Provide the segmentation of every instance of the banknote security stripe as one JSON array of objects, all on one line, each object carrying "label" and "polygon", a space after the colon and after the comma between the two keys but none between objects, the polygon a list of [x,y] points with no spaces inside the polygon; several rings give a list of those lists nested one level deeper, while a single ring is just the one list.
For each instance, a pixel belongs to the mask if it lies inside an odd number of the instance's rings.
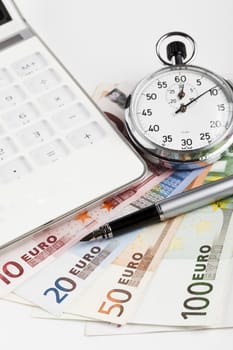
[{"label": "banknote security stripe", "polygon": [[[69,272],[75,275],[78,275],[81,269],[88,265],[86,264],[92,261],[96,255],[100,253],[101,249],[99,246],[98,246],[91,247],[90,252],[91,253],[86,253],[75,265],[75,267],[72,267],[70,271]],[[80,269],[78,270],[76,270],[76,267]]]},{"label": "banknote security stripe", "polygon": [[[128,279],[124,279],[120,278],[118,282],[119,283],[126,284],[132,287],[138,287],[142,279],[150,264],[153,259],[152,249],[148,249],[144,255],[141,258],[137,266],[134,265],[136,264],[131,262],[126,266],[135,269],[133,272],[133,270],[125,269],[123,275],[122,273],[122,277],[131,277]],[[133,258],[134,256],[137,253],[134,253]]]},{"label": "banknote security stripe", "polygon": [[69,273],[79,278],[84,280],[89,277],[90,274],[95,271],[95,270],[103,261],[105,259],[111,254],[113,246],[112,244],[108,244],[110,245],[102,249],[98,246],[95,246],[90,249],[90,253],[84,255],[83,258],[78,261],[69,271]]},{"label": "banknote security stripe", "polygon": [[87,266],[78,273],[78,277],[83,280],[87,279],[90,275],[91,273],[95,271],[97,267],[101,265],[101,264],[111,253],[111,251],[108,251],[104,249],[105,250],[100,251],[100,253],[96,256],[94,258]]},{"label": "banknote security stripe", "polygon": [[52,255],[54,253],[59,249],[65,245],[69,240],[70,239],[69,236],[63,235],[65,236],[63,236],[59,238],[55,236],[49,236],[51,241],[53,238],[54,240],[54,242],[49,246],[45,247],[45,249],[43,250],[37,255],[33,258],[27,259],[27,255],[26,257],[25,255],[26,261],[31,267],[37,266],[35,265],[39,264],[48,257]]},{"label": "banknote security stripe", "polygon": [[139,252],[135,252],[132,256],[131,260],[127,265],[118,281],[119,284],[130,285],[134,286],[134,284],[132,280],[134,280],[136,272],[137,272],[144,255],[143,254]]},{"label": "banknote security stripe", "polygon": [[[189,311],[181,311],[181,315],[185,320],[190,316],[206,316],[207,312],[206,309],[209,304],[209,300],[207,297],[213,289],[213,284],[205,280],[205,272],[210,255],[211,250],[211,246],[207,245],[200,246],[200,253],[197,258],[197,262],[194,269],[194,273],[192,277],[193,282],[187,287],[187,291],[190,296],[185,300],[183,304],[184,308]],[[202,273],[198,272],[202,271]]]},{"label": "banknote security stripe", "polygon": [[206,268],[205,273],[205,279],[208,280],[215,280],[217,271],[218,265],[221,255],[223,248],[223,244],[220,245],[218,244],[211,246],[211,251]]}]

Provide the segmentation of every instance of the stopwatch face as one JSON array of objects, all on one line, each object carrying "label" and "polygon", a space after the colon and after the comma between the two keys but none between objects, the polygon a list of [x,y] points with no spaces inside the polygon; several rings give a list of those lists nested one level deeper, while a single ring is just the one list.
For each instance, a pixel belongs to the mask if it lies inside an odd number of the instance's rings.
[{"label": "stopwatch face", "polygon": [[212,162],[217,158],[230,143],[230,139],[232,135],[233,115],[232,110],[233,95],[231,87],[224,79],[205,69],[188,65],[165,68],[147,77],[139,83],[132,95],[131,100],[126,119],[127,126],[132,137],[140,147],[161,157],[173,161],[185,161],[189,162],[202,161]]}]

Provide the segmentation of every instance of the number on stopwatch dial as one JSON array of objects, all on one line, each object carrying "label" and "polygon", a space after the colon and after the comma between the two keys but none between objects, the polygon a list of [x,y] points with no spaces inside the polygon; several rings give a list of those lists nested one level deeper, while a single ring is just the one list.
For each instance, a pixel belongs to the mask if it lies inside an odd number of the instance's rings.
[{"label": "number on stopwatch dial", "polygon": [[135,117],[135,126],[141,135],[157,145],[173,150],[196,150],[213,144],[220,141],[225,135],[229,127],[232,123],[232,92],[230,86],[223,79],[204,69],[192,66],[181,66],[183,67],[165,68],[140,82],[134,93],[134,102],[132,106],[132,113]]}]

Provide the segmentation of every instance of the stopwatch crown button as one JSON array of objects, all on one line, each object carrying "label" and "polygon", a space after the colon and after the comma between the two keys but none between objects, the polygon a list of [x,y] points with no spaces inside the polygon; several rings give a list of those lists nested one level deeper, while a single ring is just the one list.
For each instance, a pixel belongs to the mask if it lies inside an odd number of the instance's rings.
[{"label": "stopwatch crown button", "polygon": [[167,57],[170,62],[174,56],[177,62],[177,58],[185,59],[187,55],[186,48],[184,43],[179,41],[175,41],[170,43],[167,45]]},{"label": "stopwatch crown button", "polygon": [[125,107],[126,110],[130,105],[131,97],[131,95],[129,95],[126,100]]}]

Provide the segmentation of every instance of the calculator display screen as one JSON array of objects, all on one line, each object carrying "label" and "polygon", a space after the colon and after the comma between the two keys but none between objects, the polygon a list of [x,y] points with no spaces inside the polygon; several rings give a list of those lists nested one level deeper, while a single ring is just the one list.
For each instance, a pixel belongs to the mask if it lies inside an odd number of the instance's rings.
[{"label": "calculator display screen", "polygon": [[0,1],[0,25],[4,24],[10,21],[11,19],[10,15],[9,14],[1,0]]}]

